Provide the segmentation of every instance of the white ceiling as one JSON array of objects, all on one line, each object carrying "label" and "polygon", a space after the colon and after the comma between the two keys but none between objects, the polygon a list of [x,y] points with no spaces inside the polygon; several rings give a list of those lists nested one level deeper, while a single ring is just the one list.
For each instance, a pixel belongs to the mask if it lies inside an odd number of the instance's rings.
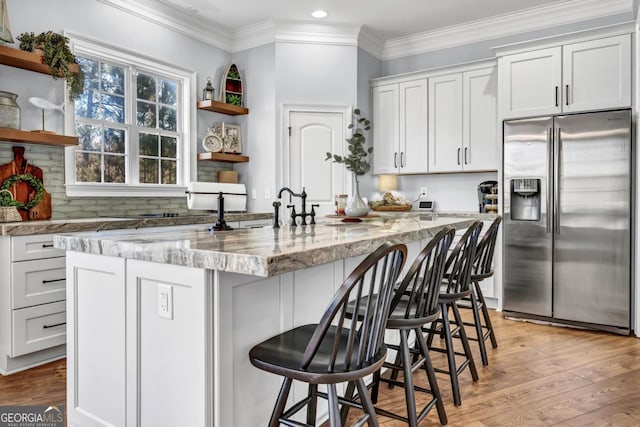
[{"label": "white ceiling", "polygon": [[[271,42],[278,41],[356,45],[377,58],[386,60],[503,37],[515,34],[574,23],[632,11],[637,0],[235,0],[96,0],[230,52],[237,52]],[[314,19],[309,14],[318,7],[328,11],[328,16],[323,20]]]},{"label": "white ceiling", "polygon": [[[326,23],[331,24],[345,24],[365,27],[380,40],[384,41],[455,25],[502,15],[555,3],[566,3],[567,0],[274,0],[270,1],[262,0],[160,0],[183,9],[188,13],[205,19],[213,24],[232,32],[255,25],[266,20]],[[329,16],[320,20],[311,17],[311,12],[316,9],[325,9]]]}]

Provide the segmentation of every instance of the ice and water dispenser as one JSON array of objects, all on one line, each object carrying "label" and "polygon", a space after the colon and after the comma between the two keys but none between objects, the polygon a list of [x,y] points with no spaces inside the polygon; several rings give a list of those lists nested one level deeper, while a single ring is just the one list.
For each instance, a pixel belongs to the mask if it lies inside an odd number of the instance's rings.
[{"label": "ice and water dispenser", "polygon": [[510,192],[511,220],[536,221],[540,221],[541,203],[541,179],[537,178],[519,178],[510,180]]}]

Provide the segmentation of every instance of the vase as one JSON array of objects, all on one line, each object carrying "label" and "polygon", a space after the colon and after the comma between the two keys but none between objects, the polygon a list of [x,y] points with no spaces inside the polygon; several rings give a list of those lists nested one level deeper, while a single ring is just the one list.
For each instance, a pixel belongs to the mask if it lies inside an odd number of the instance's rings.
[{"label": "vase", "polygon": [[356,176],[354,174],[354,192],[347,202],[347,204],[345,208],[345,212],[347,216],[357,217],[362,216],[366,216],[369,211],[369,206],[364,201],[361,197],[359,191],[359,182]]},{"label": "vase", "polygon": [[10,92],[0,91],[0,127],[11,128],[19,130],[20,128],[20,108],[16,101],[18,95]]}]

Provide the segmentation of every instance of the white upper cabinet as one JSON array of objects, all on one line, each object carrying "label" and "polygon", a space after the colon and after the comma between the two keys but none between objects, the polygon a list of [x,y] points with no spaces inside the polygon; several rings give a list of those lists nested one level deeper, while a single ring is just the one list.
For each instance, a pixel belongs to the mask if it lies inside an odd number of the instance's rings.
[{"label": "white upper cabinet", "polygon": [[627,107],[631,106],[631,34],[624,34],[615,36],[574,43],[506,55],[501,58],[502,85],[501,90],[502,118],[534,116],[612,108]]},{"label": "white upper cabinet", "polygon": [[497,117],[497,67],[491,67],[463,73],[463,118],[462,165],[464,171],[481,171],[498,170],[498,154]]},{"label": "white upper cabinet", "polygon": [[457,172],[462,170],[462,134],[462,72],[447,75],[429,78],[429,120],[428,124],[429,130],[429,172]]},{"label": "white upper cabinet", "polygon": [[373,88],[373,117],[374,131],[373,174],[423,173],[427,171],[427,79],[418,79],[410,81],[379,86]]}]

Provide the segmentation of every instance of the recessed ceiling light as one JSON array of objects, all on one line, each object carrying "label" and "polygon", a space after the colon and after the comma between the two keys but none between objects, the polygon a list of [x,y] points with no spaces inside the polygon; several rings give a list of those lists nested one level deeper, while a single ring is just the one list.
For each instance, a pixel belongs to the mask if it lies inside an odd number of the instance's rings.
[{"label": "recessed ceiling light", "polygon": [[311,15],[315,18],[324,18],[328,15],[326,11],[320,9],[318,10],[313,11]]}]

